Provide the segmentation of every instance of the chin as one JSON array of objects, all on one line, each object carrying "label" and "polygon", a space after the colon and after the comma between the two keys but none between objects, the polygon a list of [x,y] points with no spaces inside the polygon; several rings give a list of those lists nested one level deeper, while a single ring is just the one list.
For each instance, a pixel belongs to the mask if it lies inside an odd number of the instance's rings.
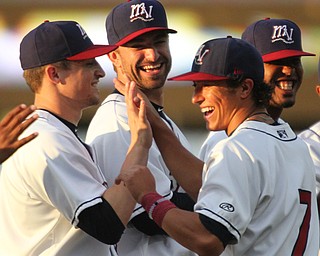
[{"label": "chin", "polygon": [[295,105],[295,101],[289,101],[291,102],[286,102],[282,104],[282,107],[285,108],[289,108],[294,106]]}]

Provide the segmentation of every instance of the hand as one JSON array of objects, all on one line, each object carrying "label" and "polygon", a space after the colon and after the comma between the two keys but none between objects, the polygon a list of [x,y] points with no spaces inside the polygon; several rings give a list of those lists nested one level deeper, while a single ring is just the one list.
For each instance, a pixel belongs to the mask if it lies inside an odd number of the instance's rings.
[{"label": "hand", "polygon": [[34,115],[26,120],[26,117],[30,115],[36,108],[36,107],[32,105],[28,107],[22,104],[13,109],[8,113],[6,115],[0,122],[0,163],[2,163],[12,155],[16,150],[30,141],[36,137],[39,133],[34,133],[22,139],[18,140],[18,138],[25,129],[38,118],[38,115]]},{"label": "hand", "polygon": [[128,121],[130,127],[131,135],[131,144],[132,148],[137,143],[142,146],[148,149],[151,147],[152,141],[152,131],[149,123],[146,116],[146,108],[144,99],[139,95],[137,93],[137,88],[135,82],[127,82],[125,90],[125,100],[127,105]]},{"label": "hand", "polygon": [[[139,100],[142,99],[144,100],[146,107],[146,114],[149,121],[152,127],[153,122],[157,122],[162,121],[162,120],[158,113],[151,103],[147,96],[136,86],[136,92],[138,99],[136,99],[136,104],[138,104]],[[113,79],[114,84],[116,89],[121,93],[124,95],[126,94],[126,84],[130,83],[131,82],[130,78],[126,75],[122,75],[122,76],[124,80],[123,82],[116,78]]]},{"label": "hand", "polygon": [[149,169],[145,166],[138,165],[134,165],[129,168],[126,169],[122,169],[119,175],[116,179],[115,183],[119,185],[122,180],[124,184],[130,192],[135,200],[139,203],[141,203],[141,201],[144,195],[151,192],[155,192],[155,180],[152,174]]}]

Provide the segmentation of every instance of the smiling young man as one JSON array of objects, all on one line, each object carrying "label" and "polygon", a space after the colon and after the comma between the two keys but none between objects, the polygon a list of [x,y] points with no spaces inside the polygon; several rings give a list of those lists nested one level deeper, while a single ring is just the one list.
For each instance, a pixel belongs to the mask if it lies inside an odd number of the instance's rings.
[{"label": "smiling young man", "polygon": [[[301,61],[301,56],[314,56],[316,55],[302,50],[302,38],[300,28],[292,21],[284,19],[272,19],[268,18],[266,19],[257,21],[248,26],[242,34],[242,38],[253,45],[259,52],[262,56],[264,64],[264,82],[270,86],[274,90],[267,109],[268,112],[275,121],[283,122],[280,118],[281,114],[284,109],[294,106],[297,94],[302,82],[303,76],[303,67]],[[200,149],[199,157],[204,160],[214,145],[226,136],[222,130],[221,132],[213,132],[209,133],[208,137]]]},{"label": "smiling young man", "polygon": [[[72,21],[46,21],[28,33],[23,39],[20,45],[20,60],[25,80],[34,94],[34,104],[37,108],[36,113],[38,117],[25,131],[22,135],[38,132],[38,136],[20,149],[3,163],[0,182],[0,255],[66,255],[71,256],[92,255],[93,251],[97,255],[115,255],[113,246],[120,238],[132,212],[135,202],[123,184],[118,186],[107,185],[104,175],[94,162],[95,157],[90,148],[77,136],[77,126],[84,109],[99,103],[99,91],[97,87],[99,80],[106,75],[95,58],[106,54],[118,47],[113,45],[94,45],[79,23]],[[129,152],[126,163],[131,165],[135,163]],[[140,146],[133,146],[130,152],[140,150]]]},{"label": "smiling young man", "polygon": [[[159,1],[151,0],[134,0],[120,4],[113,8],[107,17],[106,22],[107,37],[110,44],[114,44],[119,46],[116,50],[109,53],[109,57],[117,74],[117,79],[123,83],[129,80],[133,80],[147,96],[158,113],[165,121],[186,148],[190,147],[185,137],[176,125],[163,111],[164,99],[164,86],[172,63],[169,45],[169,34],[177,32],[168,27],[165,9]],[[125,158],[130,142],[130,130],[124,96],[115,90],[104,100],[94,116],[88,128],[86,140],[93,148],[97,155],[97,161],[101,169],[105,171],[105,175],[109,184],[113,184],[121,169],[121,165]],[[117,246],[118,254],[127,256],[146,255],[176,256],[193,254],[171,238],[150,219],[141,205],[137,204],[132,214],[130,223]],[[194,203],[187,194],[182,192],[179,185],[172,176],[170,170],[166,165],[157,146],[154,142],[149,152],[148,165],[156,178],[158,192],[175,202],[180,207],[192,211]]]},{"label": "smiling young man", "polygon": [[[253,46],[243,40],[229,37],[210,40],[201,45],[196,55],[190,72],[171,78],[177,81],[192,81],[194,85],[193,103],[199,105],[208,129],[213,131],[224,130],[228,138],[219,142],[213,149],[204,166],[197,164],[198,160],[184,148],[160,118],[152,111],[147,98],[137,91],[134,83],[127,84],[126,99],[131,128],[139,124],[143,129],[135,129],[139,136],[149,141],[152,134],[168,165],[180,184],[197,200],[193,213],[178,208],[171,202],[157,193],[153,176],[147,167],[143,165],[122,169],[117,181],[123,181],[134,197],[146,210],[151,218],[178,242],[202,256],[281,255],[317,255],[319,244],[319,223],[316,204],[315,181],[312,161],[305,143],[298,138],[287,123],[278,123],[267,113],[266,108],[271,95],[271,88],[263,82],[264,71],[262,57]],[[192,181],[202,174],[202,185],[196,194],[192,192],[194,185]],[[209,108],[211,114],[205,114]],[[171,147],[166,147],[170,141]]]}]

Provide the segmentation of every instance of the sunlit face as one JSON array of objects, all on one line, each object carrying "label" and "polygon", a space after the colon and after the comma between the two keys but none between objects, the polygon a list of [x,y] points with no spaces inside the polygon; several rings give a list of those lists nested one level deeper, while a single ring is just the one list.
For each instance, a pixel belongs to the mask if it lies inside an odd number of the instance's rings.
[{"label": "sunlit face", "polygon": [[265,83],[275,88],[271,98],[270,102],[271,106],[279,109],[292,107],[295,104],[297,92],[302,82],[303,74],[303,69],[300,57],[293,57],[266,63],[264,63],[265,74],[264,79]]},{"label": "sunlit face", "polygon": [[209,81],[211,82],[197,82],[193,85],[195,86],[194,93],[192,99],[192,104],[198,104],[203,115],[205,122],[206,120],[207,129],[215,131],[222,130],[226,130],[232,121],[238,108],[240,101],[236,91],[238,89],[233,89],[227,86],[226,81],[219,81],[215,82]]},{"label": "sunlit face", "polygon": [[169,48],[169,40],[167,32],[161,31],[152,31],[144,34],[130,41],[123,46],[119,47],[115,52],[117,53],[118,63],[124,72],[124,73],[128,75],[130,79],[136,82],[140,88],[151,89],[161,88],[164,84],[171,67],[171,56]]},{"label": "sunlit face", "polygon": [[91,106],[96,105],[100,102],[99,93],[97,86],[100,78],[104,77],[105,73],[97,61],[94,58],[81,61],[70,61],[70,68],[65,70],[61,71],[63,75],[62,83],[60,86],[60,92],[64,97],[66,101],[68,101],[81,109]]}]

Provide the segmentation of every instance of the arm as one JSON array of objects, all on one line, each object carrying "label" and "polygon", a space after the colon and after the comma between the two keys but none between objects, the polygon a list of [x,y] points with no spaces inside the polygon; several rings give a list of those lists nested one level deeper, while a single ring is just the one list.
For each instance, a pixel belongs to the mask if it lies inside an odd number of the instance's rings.
[{"label": "arm", "polygon": [[155,140],[165,162],[172,174],[179,183],[190,196],[195,202],[202,184],[202,176],[203,162],[195,156],[185,148],[174,134],[158,115],[156,115],[148,111],[148,119],[152,127],[153,136]]},{"label": "arm", "polygon": [[[131,128],[131,141],[126,158],[122,166],[122,169],[134,168],[138,165],[147,165],[149,148],[151,147],[152,141],[152,135],[150,126],[146,118],[145,113],[145,103],[142,101],[140,104],[140,111],[136,108],[134,104],[128,104],[128,111],[133,111],[138,117],[138,119],[134,119],[129,117],[129,124]],[[131,196],[129,192],[122,182],[119,181],[113,186],[105,192],[103,196],[110,204],[117,213],[122,222],[126,225],[129,220],[133,209],[135,205],[135,202]],[[134,88],[128,86],[126,101],[134,102]],[[129,203],[124,203],[124,201],[119,199],[119,195],[124,195],[124,197],[130,197]],[[146,136],[139,136],[137,135],[142,132]],[[128,211],[128,208],[132,210]],[[128,91],[131,90],[131,93]]]},{"label": "arm", "polygon": [[[132,152],[132,157],[142,160],[134,166],[127,165],[122,168],[121,172],[116,181],[117,183],[124,182],[125,186],[129,189],[136,201],[142,205],[153,218],[155,222],[177,241],[186,247],[194,251],[200,255],[220,255],[224,248],[223,243],[214,235],[207,230],[202,224],[197,213],[187,211],[176,208],[175,205],[168,200],[165,200],[158,204],[154,202],[159,199],[163,200],[163,197],[156,193],[154,177],[146,166],[146,160],[141,155],[134,156],[135,153],[143,153],[146,155],[147,146],[144,150]],[[138,142],[141,138],[143,141],[148,141],[150,137],[150,133],[151,129],[145,116],[145,102],[141,98],[140,109],[137,106],[136,88],[132,83],[130,88],[126,87],[126,102],[128,106],[128,115],[131,121],[129,122],[133,138]],[[145,125],[140,125],[140,127],[145,127],[148,129],[136,129],[140,122],[145,122]],[[165,204],[165,210],[162,208]]]},{"label": "arm", "polygon": [[[220,255],[224,249],[223,244],[218,237],[209,232],[202,224],[197,213],[192,212],[179,209],[174,207],[168,210],[163,212],[161,208],[161,203],[153,211],[153,218],[164,231],[182,245],[202,256],[209,255]],[[146,204],[142,202],[143,198],[151,193],[155,194],[155,185],[154,178],[146,166],[136,166],[128,169],[123,169],[118,179],[124,181],[125,185],[129,189],[136,200],[144,206],[147,212],[150,207],[146,207]],[[161,222],[157,221],[155,216],[163,215]],[[154,202],[149,202],[153,205],[154,205]]]},{"label": "arm", "polygon": [[36,137],[38,133],[33,133],[30,135],[19,140],[17,139],[25,129],[32,123],[36,120],[38,116],[34,115],[26,120],[26,117],[30,115],[36,108],[36,107],[32,105],[28,107],[22,104],[13,109],[1,120],[0,125],[0,164],[4,162],[8,158],[19,148],[27,143]]},{"label": "arm", "polygon": [[[104,201],[100,204],[96,205],[85,210],[80,214],[79,219],[80,221],[78,225],[82,229],[102,242],[109,244],[114,244],[118,242],[121,237],[122,233],[130,218],[136,202],[133,198],[123,182],[119,180],[110,188],[104,191],[103,196]],[[148,152],[152,142],[152,138],[151,129],[146,121],[143,111],[141,111],[140,117],[145,119],[142,122],[139,118],[137,121],[129,118],[129,124],[131,124],[133,128],[131,131],[131,141],[126,158],[122,166],[122,169],[135,168],[138,164],[146,165],[148,158]],[[150,135],[143,137],[138,137],[138,130],[149,130]],[[142,110],[145,108],[141,107]]]},{"label": "arm", "polygon": [[[183,146],[178,139],[154,109],[146,96],[138,90],[137,93],[141,99],[143,99],[146,104],[146,110],[147,116],[152,128],[153,136],[165,162],[171,173],[188,194],[192,197],[195,201],[202,183],[202,174],[203,162],[196,157]],[[119,80],[115,79],[114,81],[116,88],[124,94],[125,94],[125,87]]]}]

